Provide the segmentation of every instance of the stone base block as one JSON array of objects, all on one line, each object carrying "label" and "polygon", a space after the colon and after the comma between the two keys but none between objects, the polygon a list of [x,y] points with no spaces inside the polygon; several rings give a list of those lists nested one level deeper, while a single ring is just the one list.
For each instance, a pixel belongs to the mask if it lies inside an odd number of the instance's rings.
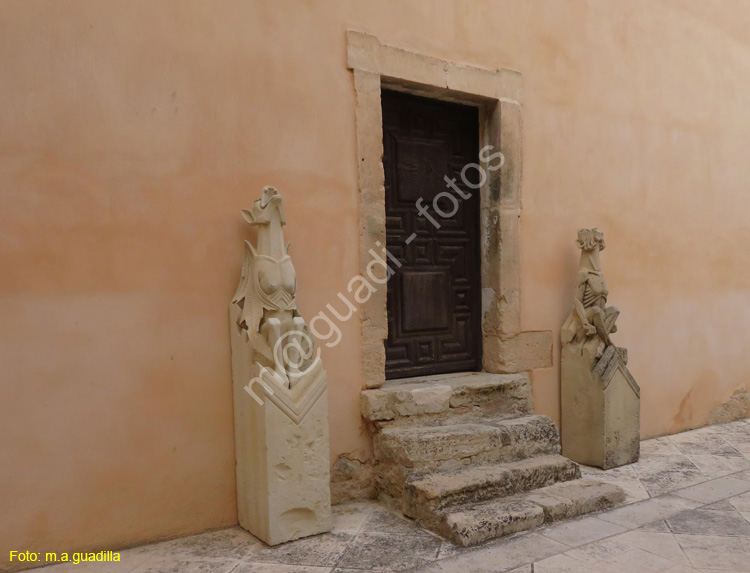
[{"label": "stone base block", "polygon": [[[598,361],[591,360],[586,349],[582,352],[580,346],[570,345],[562,348],[561,405],[561,434],[562,454],[579,463],[604,469],[609,469],[636,462],[640,453],[640,390],[614,346],[608,346]],[[596,362],[592,370],[591,363]]]},{"label": "stone base block", "polygon": [[243,391],[236,399],[236,423],[237,479],[239,524],[270,546],[303,537],[325,532],[331,530],[331,516],[327,405],[327,390],[322,393],[298,425],[271,400],[266,399],[261,406]]},{"label": "stone base block", "polygon": [[330,489],[329,435],[326,373],[320,365],[305,374],[292,389],[282,388],[269,372],[258,367],[239,333],[232,331],[234,385],[235,445],[239,524],[268,545],[275,545],[296,539],[329,531],[332,525]]}]

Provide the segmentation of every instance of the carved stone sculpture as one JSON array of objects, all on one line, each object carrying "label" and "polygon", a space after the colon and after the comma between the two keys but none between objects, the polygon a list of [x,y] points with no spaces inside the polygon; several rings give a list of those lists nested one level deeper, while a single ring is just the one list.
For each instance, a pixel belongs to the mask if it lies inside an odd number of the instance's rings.
[{"label": "carved stone sculpture", "polygon": [[605,246],[603,234],[594,228],[578,230],[578,246],[582,249],[577,279],[577,288],[572,312],[563,325],[561,332],[562,353],[561,360],[561,405],[562,409],[561,430],[562,454],[578,462],[607,469],[638,461],[640,449],[640,388],[627,368],[627,350],[614,345],[610,335],[615,332],[619,310],[615,307],[607,307],[608,288],[600,264],[600,252]]},{"label": "carved stone sculpture", "polygon": [[298,310],[296,300],[296,275],[283,234],[285,219],[282,198],[274,187],[266,187],[250,209],[242,209],[243,218],[258,229],[257,249],[246,240],[241,280],[230,307],[237,471],[238,507],[240,525],[270,545],[331,530],[327,397],[327,380],[311,334]]}]

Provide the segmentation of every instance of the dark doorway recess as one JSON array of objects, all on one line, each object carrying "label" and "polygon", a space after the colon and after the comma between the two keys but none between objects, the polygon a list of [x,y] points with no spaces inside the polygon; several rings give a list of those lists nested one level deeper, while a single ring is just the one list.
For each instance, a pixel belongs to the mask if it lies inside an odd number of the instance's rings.
[{"label": "dark doorway recess", "polygon": [[[382,91],[382,97],[387,249],[402,265],[391,264],[394,274],[387,286],[388,337],[386,341],[386,378],[392,379],[481,369],[481,299],[479,191],[470,186],[478,186],[480,175],[476,167],[464,170],[468,186],[462,181],[461,172],[467,164],[478,163],[479,127],[478,109],[469,106],[429,99],[398,92]],[[444,176],[455,180],[458,191],[448,188]]]}]

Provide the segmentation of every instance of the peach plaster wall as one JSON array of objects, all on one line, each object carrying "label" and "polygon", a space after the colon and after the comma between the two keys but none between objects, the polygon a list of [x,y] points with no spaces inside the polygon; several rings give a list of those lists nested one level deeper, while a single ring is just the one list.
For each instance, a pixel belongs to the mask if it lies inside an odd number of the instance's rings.
[{"label": "peach plaster wall", "polygon": [[[699,0],[584,0],[321,2],[293,1],[5,0],[0,15],[0,358],[3,375],[0,399],[0,564],[11,549],[53,551],[112,547],[234,524],[236,519],[227,305],[238,279],[243,239],[252,236],[238,216],[267,183],[276,185],[287,197],[288,235],[297,266],[301,310],[309,320],[358,272],[357,176],[352,75],[346,68],[345,29],[375,34],[384,43],[478,67],[519,69],[525,77],[522,243],[522,329],[557,331],[570,307],[576,265],[575,230],[593,224],[605,231],[608,247],[602,256],[614,303],[622,309],[618,342],[630,349],[631,369],[643,388],[643,433],[654,436],[704,424],[712,407],[725,401],[750,375],[745,335],[750,329],[749,193],[750,95],[750,5]],[[330,380],[331,454],[366,455],[367,446],[359,418],[359,324],[345,323],[342,344],[323,353]],[[559,420],[559,364],[556,347],[554,368],[533,373],[536,409]]]}]

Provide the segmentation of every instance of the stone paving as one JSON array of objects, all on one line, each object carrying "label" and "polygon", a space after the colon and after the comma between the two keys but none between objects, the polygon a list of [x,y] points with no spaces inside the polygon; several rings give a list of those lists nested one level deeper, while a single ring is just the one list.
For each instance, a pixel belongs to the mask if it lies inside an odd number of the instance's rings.
[{"label": "stone paving", "polygon": [[621,485],[628,493],[625,505],[576,520],[562,522],[470,548],[458,548],[372,502],[351,503],[334,507],[335,523],[333,532],[271,548],[237,527],[134,548],[122,552],[120,564],[60,565],[44,568],[44,573],[90,572],[167,573],[323,573],[369,571],[459,572],[463,573],[506,572],[635,572],[750,571],[750,419],[643,442],[640,463],[606,472],[582,467],[584,475]]}]

